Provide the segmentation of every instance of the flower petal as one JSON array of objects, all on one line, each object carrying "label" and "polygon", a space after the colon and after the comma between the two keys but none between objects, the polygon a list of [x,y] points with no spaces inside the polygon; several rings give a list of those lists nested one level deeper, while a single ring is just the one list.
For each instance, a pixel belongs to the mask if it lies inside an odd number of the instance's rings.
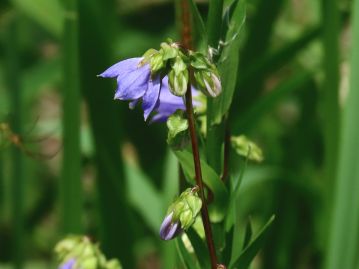
[{"label": "flower petal", "polygon": [[180,224],[179,221],[173,222],[172,221],[173,212],[170,213],[170,214],[166,216],[161,226],[160,231],[160,235],[161,239],[166,240],[170,240],[172,239],[182,232],[182,229]]},{"label": "flower petal", "polygon": [[160,91],[161,85],[161,81],[160,76],[157,76],[154,80],[150,79],[147,90],[143,97],[143,100],[142,107],[144,111],[144,117],[145,121],[146,121],[148,117],[153,110],[156,105],[159,98]]},{"label": "flower petal", "polygon": [[124,73],[119,74],[117,78],[118,87],[117,91],[115,95],[115,99],[126,100],[132,100],[140,98],[144,95],[148,88],[148,81],[150,77],[150,68],[148,64],[145,65],[137,68],[137,69]]},{"label": "flower petal", "polygon": [[74,260],[73,258],[68,260],[60,266],[59,269],[73,269],[76,261],[75,262],[75,258]]},{"label": "flower petal", "polygon": [[136,58],[132,58],[121,61],[113,65],[106,70],[98,76],[106,78],[111,78],[119,76],[122,73],[126,73],[130,71],[137,69],[138,65],[143,58],[142,57],[138,57]]},{"label": "flower petal", "polygon": [[134,109],[137,104],[139,100],[140,99],[136,99],[134,100],[129,103],[129,107],[130,109]]}]

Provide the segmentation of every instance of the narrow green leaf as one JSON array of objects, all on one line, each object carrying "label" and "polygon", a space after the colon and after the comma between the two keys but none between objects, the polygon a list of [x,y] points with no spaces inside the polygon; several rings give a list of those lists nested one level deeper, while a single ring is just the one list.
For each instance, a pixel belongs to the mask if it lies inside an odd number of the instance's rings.
[{"label": "narrow green leaf", "polygon": [[355,74],[359,73],[359,52],[357,48],[359,47],[359,0],[353,2],[352,48],[350,62],[351,69],[350,87],[343,114],[340,144],[338,170],[334,199],[334,210],[332,219],[328,250],[326,257],[326,269],[349,268],[357,268],[358,264],[359,228],[359,168],[358,164],[359,152],[358,144],[359,130],[359,126],[357,120],[359,113],[359,76]]},{"label": "narrow green leaf", "polygon": [[17,8],[29,17],[38,23],[50,33],[56,37],[60,38],[62,33],[63,27],[63,23],[65,16],[74,18],[78,15],[73,12],[65,12],[60,4],[59,0],[11,0]]},{"label": "narrow green leaf", "polygon": [[229,268],[232,269],[236,268],[243,269],[247,269],[259,251],[263,244],[269,231],[269,228],[275,219],[274,214],[265,225],[252,241],[242,252],[239,256],[234,258],[231,262]]},{"label": "narrow green leaf", "polygon": [[193,228],[191,228],[186,232],[191,243],[195,251],[199,264],[202,268],[210,268],[210,259],[208,251],[208,249],[205,243]]},{"label": "narrow green leaf", "polygon": [[237,72],[239,61],[239,53],[241,41],[240,34],[243,27],[246,15],[246,8],[245,1],[239,1],[237,4],[230,22],[226,36],[226,40],[218,65],[218,69],[220,74],[222,86],[222,93],[220,96],[213,100],[211,121],[209,123],[210,125],[214,124],[218,124],[222,121],[222,117],[226,114],[230,107],[232,102],[232,98],[236,87],[237,76]]},{"label": "narrow green leaf", "polygon": [[324,52],[323,63],[324,75],[325,77],[321,92],[322,98],[322,115],[325,153],[324,160],[324,169],[328,194],[332,193],[335,180],[338,158],[339,137],[340,123],[339,93],[340,73],[339,74],[340,57],[339,41],[340,37],[340,13],[338,0],[322,0],[323,22],[323,33],[322,37]]},{"label": "narrow green leaf", "polygon": [[[116,19],[115,1],[79,0],[79,11],[80,35],[81,85],[89,113],[89,117],[95,145],[95,161],[97,172],[96,186],[98,197],[98,204],[100,220],[100,241],[107,256],[120,258],[124,268],[134,268],[134,246],[136,227],[133,214],[126,196],[126,183],[123,164],[120,152],[120,146],[123,142],[124,130],[124,116],[118,104],[113,101],[113,81],[101,79],[95,76],[114,63],[113,54],[113,38],[119,34],[115,30],[118,23]],[[127,247],[120,248],[119,243]],[[88,63],[91,58],[91,64]]]},{"label": "narrow green leaf", "polygon": [[188,0],[190,4],[191,12],[194,20],[194,24],[196,31],[197,34],[199,38],[199,42],[201,49],[202,47],[205,49],[207,48],[208,38],[207,33],[203,19],[194,0]]},{"label": "narrow green leaf", "polygon": [[179,185],[178,183],[179,171],[179,164],[175,156],[172,151],[168,150],[166,155],[165,166],[163,182],[163,202],[165,205],[169,205],[174,199],[178,193],[178,189]]},{"label": "narrow green leaf", "polygon": [[208,38],[209,46],[216,48],[221,34],[222,22],[223,0],[210,0],[209,3],[209,8],[207,22]]},{"label": "narrow green leaf", "polygon": [[[63,49],[63,88],[62,92],[63,98],[63,151],[62,170],[60,188],[61,192],[61,208],[63,232],[67,234],[72,233],[77,234],[82,232],[82,210],[83,206],[82,191],[81,168],[80,135],[80,127],[81,123],[80,116],[80,109],[81,97],[79,61],[78,32],[78,20],[71,17],[67,17],[64,22]],[[69,13],[77,14],[77,0],[63,0],[64,9]]]},{"label": "narrow green leaf", "polygon": [[236,203],[239,193],[240,186],[245,172],[248,164],[248,158],[243,162],[241,157],[239,156],[232,150],[231,154],[230,169],[230,174],[231,190],[228,213],[226,217],[225,223],[225,227],[226,231],[230,231],[231,227],[232,228],[236,221]]},{"label": "narrow green leaf", "polygon": [[162,203],[161,195],[151,183],[151,180],[137,167],[129,162],[125,162],[125,167],[124,167],[127,183],[128,193],[128,197],[131,204],[138,212],[143,218],[146,224],[150,225],[149,226],[155,234],[158,234],[159,229],[162,221],[164,217],[163,213],[166,205]]},{"label": "narrow green leaf", "polygon": [[296,90],[301,87],[307,83],[309,83],[312,78],[312,74],[306,71],[303,71],[298,74],[294,75],[287,80],[278,85],[278,86],[269,93],[260,98],[257,102],[244,113],[243,116],[238,117],[234,123],[233,121],[233,132],[238,133],[243,132],[243,130],[249,131],[257,122],[260,118],[277,104],[280,100],[286,96],[291,92]]},{"label": "narrow green leaf", "polygon": [[241,75],[237,86],[240,90],[242,86],[256,79],[258,76],[262,77],[263,75],[277,72],[281,68],[287,64],[310,44],[316,40],[320,36],[321,32],[321,26],[315,26],[310,28],[303,30],[303,34],[294,40],[286,44],[282,47],[272,52],[267,53],[261,57],[255,58],[245,69],[241,70]]},{"label": "narrow green leaf", "polygon": [[[21,135],[23,130],[23,117],[24,113],[23,108],[23,99],[21,83],[21,70],[20,66],[21,62],[19,56],[19,21],[18,14],[14,14],[14,16],[10,16],[5,29],[5,45],[4,51],[6,62],[6,68],[5,75],[7,88],[9,92],[9,101],[11,112],[10,125],[13,132]],[[11,221],[13,232],[12,245],[11,252],[13,264],[15,269],[21,269],[23,265],[25,253],[24,249],[25,243],[24,239],[25,233],[24,199],[25,195],[25,162],[22,151],[16,147],[12,147],[11,152],[11,157],[12,164],[10,172],[11,184]]]},{"label": "narrow green leaf", "polygon": [[[213,169],[205,162],[201,158],[201,166],[202,170],[203,180],[206,186],[213,192],[214,196],[214,201],[210,208],[211,217],[211,221],[218,222],[222,220],[226,214],[227,209],[228,205],[228,192],[225,186],[219,177]],[[194,180],[195,174],[192,154],[188,151],[185,150],[181,151],[176,151],[174,152],[182,166],[185,172],[191,180]]]},{"label": "narrow green leaf", "polygon": [[245,249],[249,244],[251,240],[253,234],[253,230],[250,218],[249,218],[247,222],[243,243],[243,249]]},{"label": "narrow green leaf", "polygon": [[176,244],[178,251],[180,255],[181,260],[186,269],[200,269],[197,262],[192,254],[189,253],[184,244],[181,237],[180,237],[176,239]]}]

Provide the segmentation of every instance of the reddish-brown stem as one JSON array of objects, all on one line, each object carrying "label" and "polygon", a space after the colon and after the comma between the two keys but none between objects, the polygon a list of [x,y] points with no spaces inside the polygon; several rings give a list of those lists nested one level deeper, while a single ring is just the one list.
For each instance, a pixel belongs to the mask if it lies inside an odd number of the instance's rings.
[{"label": "reddish-brown stem", "polygon": [[194,116],[193,109],[192,101],[191,86],[189,82],[186,94],[186,108],[189,125],[189,129],[191,140],[193,155],[195,170],[195,179],[197,184],[199,188],[199,192],[202,202],[201,214],[205,232],[206,240],[210,256],[211,262],[211,269],[217,269],[217,258],[213,238],[212,234],[211,225],[209,218],[207,203],[204,192],[204,187],[202,177],[198,144],[195,128]]},{"label": "reddish-brown stem", "polygon": [[[191,75],[187,86],[186,99],[186,109],[189,125],[189,129],[191,140],[193,156],[195,171],[195,177],[196,183],[199,188],[199,194],[201,198],[202,202],[201,214],[205,232],[206,240],[210,256],[211,264],[211,269],[216,269],[218,264],[214,242],[212,234],[211,225],[209,218],[208,208],[207,203],[204,192],[204,186],[202,178],[202,174],[200,160],[198,143],[196,133],[193,106],[192,102],[191,83],[192,75]],[[188,2],[188,0],[181,0],[181,9],[182,29],[181,33],[182,39],[182,45],[187,49],[192,49],[192,36],[191,31],[190,12]]]}]

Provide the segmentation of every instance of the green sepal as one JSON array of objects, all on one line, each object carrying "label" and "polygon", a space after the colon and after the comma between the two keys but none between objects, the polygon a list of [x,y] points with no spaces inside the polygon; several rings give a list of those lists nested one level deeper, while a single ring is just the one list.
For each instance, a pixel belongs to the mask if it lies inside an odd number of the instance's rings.
[{"label": "green sepal", "polygon": [[172,222],[180,221],[182,229],[187,230],[195,221],[197,216],[200,211],[202,206],[202,202],[197,193],[192,190],[194,189],[189,188],[182,192],[181,194],[172,204],[169,208],[168,213],[173,213],[172,218]]},{"label": "green sepal", "polygon": [[161,48],[164,61],[166,61],[170,59],[176,58],[179,53],[179,49],[177,45],[175,43],[169,44],[164,42],[162,43],[161,44]]},{"label": "green sepal", "polygon": [[187,145],[189,140],[189,136],[187,131],[188,127],[188,121],[183,110],[178,110],[168,118],[167,123],[168,130],[167,143],[174,149],[179,149],[183,148]]},{"label": "green sepal", "polygon": [[155,55],[159,53],[158,51],[152,48],[150,49],[149,49],[144,53],[142,57],[143,57],[143,59],[140,64],[141,66],[147,63],[149,63],[151,58]]},{"label": "green sepal", "polygon": [[190,64],[194,69],[201,70],[206,70],[208,71],[216,67],[214,67],[214,66],[209,60],[206,56],[199,52],[191,52],[190,55]]},{"label": "green sepal", "polygon": [[156,53],[158,54],[153,54],[150,58],[150,64],[151,74],[155,74],[156,73],[165,67],[164,58],[163,60],[163,55],[160,53]]}]

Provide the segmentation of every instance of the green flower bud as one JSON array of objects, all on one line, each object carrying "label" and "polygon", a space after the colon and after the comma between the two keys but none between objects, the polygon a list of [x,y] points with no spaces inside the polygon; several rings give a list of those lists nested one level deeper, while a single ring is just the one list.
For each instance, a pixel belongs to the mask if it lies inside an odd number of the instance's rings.
[{"label": "green flower bud", "polygon": [[189,79],[188,70],[185,70],[181,72],[176,72],[176,71],[172,69],[169,73],[168,75],[169,79],[169,89],[172,94],[178,96],[184,96],[187,90],[188,83]]},{"label": "green flower bud", "polygon": [[263,161],[264,157],[263,158],[263,153],[260,147],[243,135],[239,136],[231,137],[231,143],[237,154],[247,158],[250,160],[259,162]]},{"label": "green flower bud", "polygon": [[221,83],[219,77],[219,76],[216,70],[209,70],[211,71],[203,70],[196,70],[194,73],[195,80],[198,88],[207,96],[216,97],[221,93],[222,89]]},{"label": "green flower bud", "polygon": [[167,123],[168,131],[167,142],[172,148],[177,149],[181,149],[185,147],[186,146],[189,139],[188,132],[187,133],[188,126],[188,122],[186,117],[184,111],[180,110],[178,110],[168,118]]},{"label": "green flower bud", "polygon": [[179,220],[181,224],[181,228],[185,230],[187,229],[194,223],[195,219],[200,211],[202,206],[202,202],[197,193],[194,189],[189,188],[183,192],[169,208],[169,213],[173,212],[172,221],[174,222]]}]

